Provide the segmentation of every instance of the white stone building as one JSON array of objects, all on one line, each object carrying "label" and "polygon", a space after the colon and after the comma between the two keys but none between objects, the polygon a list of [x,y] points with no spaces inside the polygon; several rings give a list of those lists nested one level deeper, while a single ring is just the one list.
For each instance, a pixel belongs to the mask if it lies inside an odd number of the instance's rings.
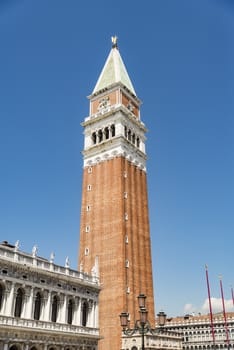
[{"label": "white stone building", "polygon": [[[182,350],[182,339],[181,334],[178,334],[178,332],[168,331],[163,329],[156,334],[151,334],[149,331],[145,336],[144,344],[145,346],[145,350]],[[129,336],[123,335],[122,342],[122,350],[142,350],[142,336],[138,331],[135,335]]]},{"label": "white stone building", "polygon": [[[183,337],[183,350],[205,350],[214,348],[219,349],[234,349],[234,313],[229,311],[226,315],[227,325],[226,329],[224,319],[222,312],[213,315],[213,320],[214,340],[213,340],[211,323],[209,314],[205,315],[201,315],[195,316],[191,315],[187,315],[183,317],[168,318],[164,328],[171,331],[175,331],[180,333]],[[228,342],[227,339],[227,331],[228,333]]]},{"label": "white stone building", "polygon": [[50,261],[37,256],[37,246],[33,247],[32,254],[28,254],[21,251],[18,242],[12,246],[5,241],[0,244],[0,350],[96,350],[99,338],[98,319],[98,296],[101,289],[95,268],[92,276],[73,270],[69,268],[69,260],[67,257],[65,267],[54,265],[54,254],[51,254]]}]

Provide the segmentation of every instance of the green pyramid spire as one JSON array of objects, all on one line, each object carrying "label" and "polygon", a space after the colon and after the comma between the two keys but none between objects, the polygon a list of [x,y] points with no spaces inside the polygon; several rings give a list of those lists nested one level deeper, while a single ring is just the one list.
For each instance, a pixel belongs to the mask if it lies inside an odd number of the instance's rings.
[{"label": "green pyramid spire", "polygon": [[136,96],[136,93],[129,77],[127,71],[120,54],[117,45],[117,39],[116,37],[112,37],[112,44],[113,42],[112,48],[106,61],[102,71],[97,82],[92,94],[94,94],[103,89],[106,88],[115,83],[121,83],[125,86]]}]

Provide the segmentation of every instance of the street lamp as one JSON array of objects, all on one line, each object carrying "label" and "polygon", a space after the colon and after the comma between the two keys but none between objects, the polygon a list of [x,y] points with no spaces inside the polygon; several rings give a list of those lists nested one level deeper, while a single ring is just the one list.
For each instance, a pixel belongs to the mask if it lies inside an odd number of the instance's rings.
[{"label": "street lamp", "polygon": [[[158,330],[159,329],[152,328],[147,318],[148,312],[145,306],[146,297],[143,293],[138,296],[138,300],[140,319],[135,322],[135,325],[133,329],[129,328],[129,313],[123,311],[120,315],[120,321],[124,334],[128,336],[131,336],[137,332],[141,335],[142,343],[142,350],[145,350],[144,337],[149,331],[152,334],[156,334],[160,332],[161,329]],[[166,318],[166,314],[162,311],[158,313],[159,324],[160,328],[162,328],[165,324]]]}]

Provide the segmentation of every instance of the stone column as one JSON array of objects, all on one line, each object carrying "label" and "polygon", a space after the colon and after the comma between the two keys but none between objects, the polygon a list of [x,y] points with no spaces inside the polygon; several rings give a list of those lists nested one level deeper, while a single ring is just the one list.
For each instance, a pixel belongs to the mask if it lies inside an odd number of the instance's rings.
[{"label": "stone column", "polygon": [[47,299],[45,303],[43,315],[43,320],[46,321],[50,321],[50,317],[51,303],[51,291],[48,291],[48,294]]},{"label": "stone column", "polygon": [[87,327],[92,327],[93,325],[93,302],[94,301],[90,300],[88,302],[88,316],[87,323]]},{"label": "stone column", "polygon": [[6,306],[7,300],[9,293],[10,289],[9,291],[10,288],[9,285],[12,285],[8,282],[6,282],[5,287],[4,293],[3,296],[2,304],[1,313],[2,315],[6,315]]},{"label": "stone column", "polygon": [[4,343],[3,348],[3,350],[8,350],[8,346],[9,348],[8,343]]},{"label": "stone column", "polygon": [[9,293],[7,297],[6,304],[6,315],[8,316],[12,316],[13,314],[13,307],[15,303],[14,302],[15,288],[15,284],[13,283],[8,287],[10,288]]},{"label": "stone column", "polygon": [[28,307],[28,303],[29,303],[31,287],[25,287],[25,284],[23,287],[24,292],[23,299],[21,315],[22,318],[29,318],[27,317]]},{"label": "stone column", "polygon": [[31,289],[29,292],[29,296],[27,298],[28,300],[26,304],[25,305],[25,317],[29,319],[32,319],[32,315],[33,303],[33,298],[34,290],[32,286]]},{"label": "stone column", "polygon": [[96,301],[94,304],[95,307],[94,312],[94,327],[97,328],[98,328],[98,304]]},{"label": "stone column", "polygon": [[82,323],[80,322],[81,316],[81,300],[80,298],[76,298],[75,303],[74,318],[74,325],[78,325],[78,326]]},{"label": "stone column", "polygon": [[[60,304],[59,307],[58,322],[62,323],[66,323],[67,306],[67,295],[63,295],[63,300],[61,300],[59,304]],[[62,303],[63,301],[63,305]]]}]

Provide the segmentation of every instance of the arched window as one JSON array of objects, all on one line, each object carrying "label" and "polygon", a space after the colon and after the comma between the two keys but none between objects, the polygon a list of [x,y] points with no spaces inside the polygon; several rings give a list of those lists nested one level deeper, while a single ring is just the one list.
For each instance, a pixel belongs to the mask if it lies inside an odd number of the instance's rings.
[{"label": "arched window", "polygon": [[23,300],[23,292],[21,288],[20,287],[17,291],[15,303],[15,308],[14,315],[15,317],[19,317],[21,316]]},{"label": "arched window", "polygon": [[127,128],[128,127],[124,126],[124,134],[127,139]]},{"label": "arched window", "polygon": [[1,309],[1,308],[3,300],[4,291],[4,287],[0,284],[0,311]]},{"label": "arched window", "polygon": [[73,314],[74,304],[72,300],[70,299],[68,303],[68,309],[67,322],[68,324],[72,324]]},{"label": "arched window", "polygon": [[35,320],[39,320],[40,319],[41,303],[41,294],[38,292],[36,295],[34,309],[34,318]]},{"label": "arched window", "polygon": [[111,136],[114,137],[115,135],[115,125],[111,125]]},{"label": "arched window", "polygon": [[109,139],[109,128],[107,127],[104,129],[105,137],[106,140]]},{"label": "arched window", "polygon": [[97,142],[96,138],[97,140],[96,134],[94,131],[92,134],[92,138],[93,144],[96,144],[96,140]]},{"label": "arched window", "polygon": [[99,130],[98,133],[98,141],[99,143],[103,141],[103,135],[102,130]]},{"label": "arched window", "polygon": [[18,347],[16,345],[12,345],[9,349],[10,350],[18,350]]},{"label": "arched window", "polygon": [[136,137],[134,133],[133,133],[132,138],[132,142],[135,146],[135,143]]},{"label": "arched window", "polygon": [[140,145],[140,140],[138,136],[137,138],[137,146],[139,149]]},{"label": "arched window", "polygon": [[86,301],[83,303],[82,314],[82,326],[86,326],[88,317],[88,304]]},{"label": "arched window", "polygon": [[52,309],[51,320],[52,322],[56,322],[57,318],[58,308],[58,300],[57,296],[54,296],[53,298],[52,305]]},{"label": "arched window", "polygon": [[131,130],[128,130],[128,140],[131,141]]}]

